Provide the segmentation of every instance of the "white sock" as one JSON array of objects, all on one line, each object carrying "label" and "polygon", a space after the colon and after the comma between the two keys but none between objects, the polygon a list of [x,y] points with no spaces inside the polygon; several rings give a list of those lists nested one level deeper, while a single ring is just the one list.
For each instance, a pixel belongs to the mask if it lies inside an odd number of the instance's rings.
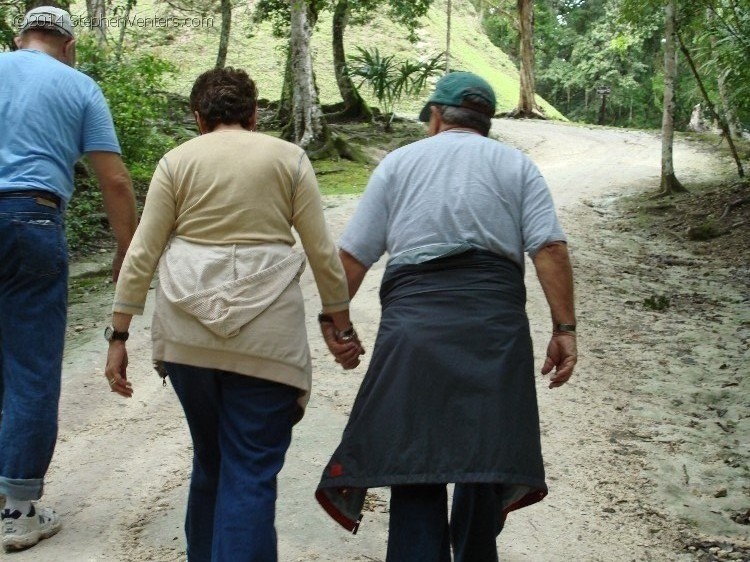
[{"label": "white sock", "polygon": [[5,509],[12,513],[17,510],[23,515],[28,515],[31,510],[31,501],[27,500],[19,500],[8,496],[6,499]]}]

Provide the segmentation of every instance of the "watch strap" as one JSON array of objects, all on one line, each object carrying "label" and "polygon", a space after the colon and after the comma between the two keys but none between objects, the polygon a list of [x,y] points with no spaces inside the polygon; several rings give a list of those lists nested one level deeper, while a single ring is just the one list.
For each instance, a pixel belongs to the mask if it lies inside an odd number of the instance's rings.
[{"label": "watch strap", "polygon": [[126,341],[129,337],[129,331],[118,331],[114,330],[114,328],[110,326],[105,329],[104,337],[108,341]]},{"label": "watch strap", "polygon": [[322,313],[322,312],[318,314],[318,322],[322,324],[325,323],[333,323],[333,317],[328,314]]}]

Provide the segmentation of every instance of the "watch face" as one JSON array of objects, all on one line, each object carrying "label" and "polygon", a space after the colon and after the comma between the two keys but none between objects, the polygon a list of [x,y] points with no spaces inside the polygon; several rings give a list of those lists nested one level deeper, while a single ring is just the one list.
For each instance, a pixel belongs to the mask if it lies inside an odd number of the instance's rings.
[{"label": "watch face", "polygon": [[104,336],[107,341],[121,341],[125,342],[129,337],[129,331],[117,332],[111,325],[105,328]]}]

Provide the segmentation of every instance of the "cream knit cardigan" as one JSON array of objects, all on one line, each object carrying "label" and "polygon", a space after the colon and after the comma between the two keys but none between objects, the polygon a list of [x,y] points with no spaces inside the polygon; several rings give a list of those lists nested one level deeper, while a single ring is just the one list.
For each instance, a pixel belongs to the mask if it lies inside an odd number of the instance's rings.
[{"label": "cream knit cardigan", "polygon": [[154,359],[224,370],[280,382],[300,389],[300,407],[305,408],[311,387],[311,364],[306,332],[303,297],[297,281],[304,268],[304,256],[292,249],[295,239],[291,229],[296,228],[316,280],[323,311],[331,312],[348,309],[348,289],[337,249],[325,222],[320,195],[311,165],[304,152],[293,144],[262,134],[240,131],[221,131],[200,136],[165,154],[152,178],[140,223],[126,256],[116,288],[113,311],[141,315],[150,283],[158,263],[159,275],[152,332]]}]

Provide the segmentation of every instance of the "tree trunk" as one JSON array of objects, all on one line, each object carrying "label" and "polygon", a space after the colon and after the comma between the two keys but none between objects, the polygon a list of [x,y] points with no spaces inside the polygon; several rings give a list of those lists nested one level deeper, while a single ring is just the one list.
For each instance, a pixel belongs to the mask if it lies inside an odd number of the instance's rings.
[{"label": "tree trunk", "polygon": [[102,49],[107,39],[107,27],[104,22],[106,15],[106,0],[86,0],[87,13],[90,19],[92,24],[91,28],[93,33],[96,38],[98,48]]},{"label": "tree trunk", "polygon": [[510,114],[514,117],[522,117],[545,118],[537,104],[535,98],[534,48],[533,39],[534,13],[534,5],[533,0],[517,0],[517,7],[519,19],[520,53],[520,91],[518,107]]},{"label": "tree trunk", "polygon": [[312,29],[308,15],[308,3],[304,0],[290,0],[291,16],[290,50],[291,54],[292,84],[292,99],[293,103],[292,116],[294,135],[294,142],[310,154],[319,157],[335,152],[332,142],[331,135],[323,117],[315,85],[310,48]]},{"label": "tree trunk", "polygon": [[350,13],[349,0],[338,0],[334,9],[332,29],[333,45],[333,57],[335,77],[344,105],[343,109],[335,116],[350,119],[359,119],[369,122],[373,121],[373,115],[367,103],[363,100],[346,71],[346,58],[344,42],[344,35]]},{"label": "tree trunk", "polygon": [[450,52],[451,36],[451,28],[452,6],[452,0],[447,0],[447,23],[446,44],[445,59],[446,57],[445,70],[446,74],[450,72],[450,58],[451,50]]},{"label": "tree trunk", "polygon": [[664,75],[663,111],[662,130],[661,186],[660,193],[665,195],[687,191],[676,177],[674,169],[673,160],[674,121],[675,107],[675,83],[677,71],[676,56],[676,17],[675,0],[668,0],[665,7]]},{"label": "tree trunk", "polygon": [[292,78],[291,53],[290,49],[287,50],[284,79],[276,117],[281,127],[281,137],[290,142],[294,142],[294,127],[291,117],[293,104],[292,101],[292,93],[293,89]]},{"label": "tree trunk", "polygon": [[600,107],[598,119],[598,124],[604,126],[606,119],[606,107],[607,95],[603,93]]},{"label": "tree trunk", "polygon": [[216,68],[224,68],[226,63],[231,25],[232,9],[231,0],[221,0],[221,10],[222,20],[219,45],[216,63]]},{"label": "tree trunk", "polygon": [[137,0],[126,0],[125,11],[122,18],[119,36],[117,42],[115,49],[115,59],[118,64],[120,62],[125,38],[126,29],[130,13]]}]

